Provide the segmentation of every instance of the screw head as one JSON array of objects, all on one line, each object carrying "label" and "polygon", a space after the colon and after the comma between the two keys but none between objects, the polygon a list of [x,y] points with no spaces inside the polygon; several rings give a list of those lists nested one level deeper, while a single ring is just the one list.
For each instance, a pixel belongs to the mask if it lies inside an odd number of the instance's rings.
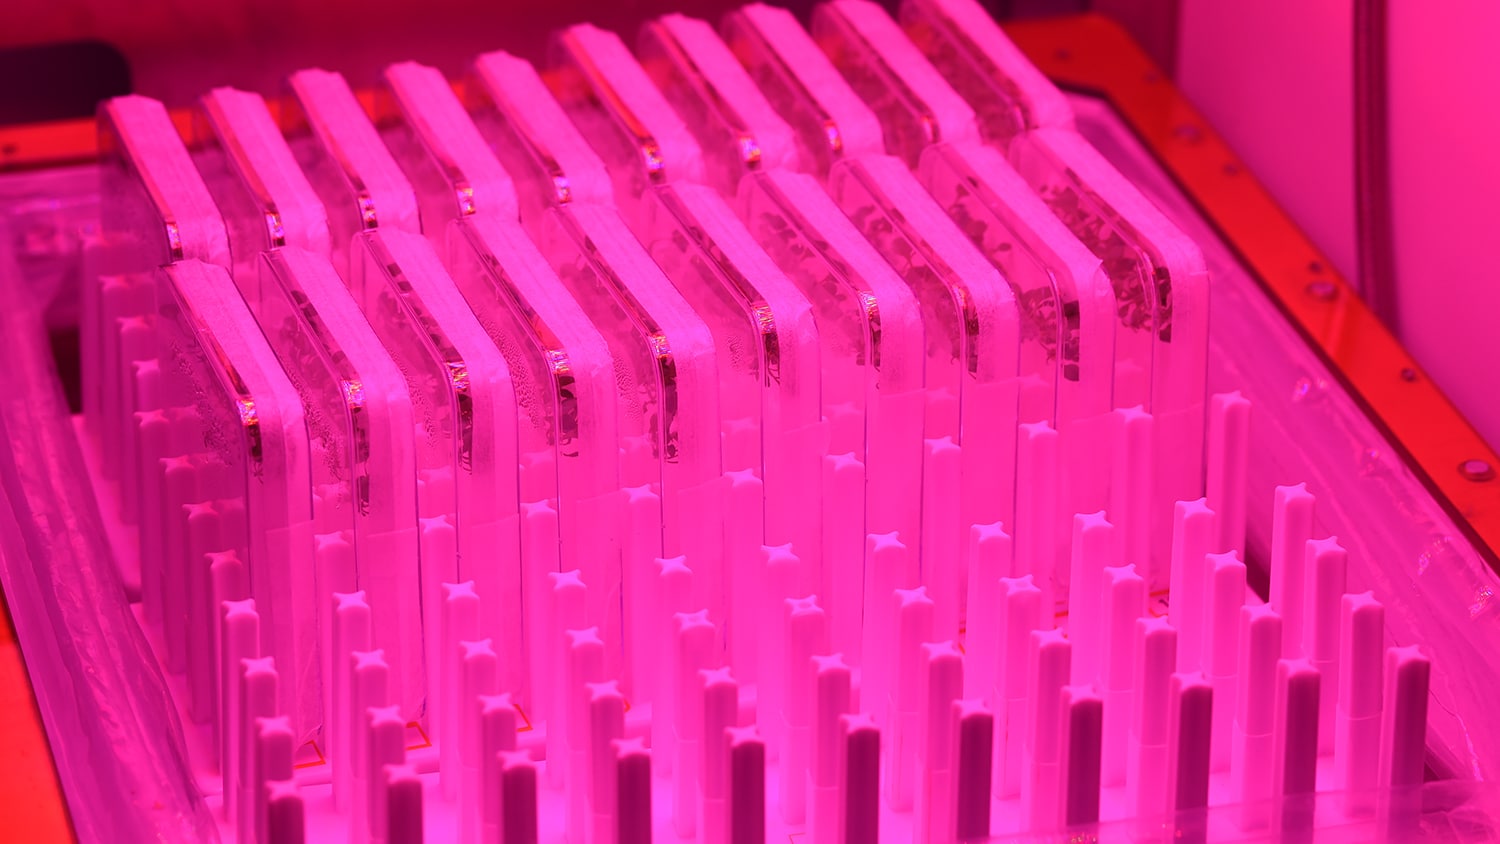
[{"label": "screw head", "polygon": [[1307,284],[1305,289],[1308,295],[1315,299],[1322,301],[1332,301],[1338,297],[1338,290],[1335,284],[1329,281],[1323,280],[1316,280]]},{"label": "screw head", "polygon": [[1461,475],[1466,479],[1473,482],[1486,482],[1494,479],[1496,475],[1494,467],[1484,459],[1473,458],[1463,461],[1458,467]]}]

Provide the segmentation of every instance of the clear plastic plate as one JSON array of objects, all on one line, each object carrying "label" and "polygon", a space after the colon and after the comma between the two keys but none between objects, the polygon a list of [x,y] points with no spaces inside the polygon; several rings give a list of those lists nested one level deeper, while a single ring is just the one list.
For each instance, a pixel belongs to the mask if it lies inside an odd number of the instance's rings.
[{"label": "clear plastic plate", "polygon": [[[662,556],[686,555],[705,571],[717,568],[721,556],[723,516],[720,499],[721,457],[717,361],[711,331],[667,279],[613,209],[575,204],[550,211],[542,249],[570,294],[604,336],[613,355],[618,399],[622,487],[650,484],[662,499]],[[585,582],[593,586],[585,566]]]},{"label": "clear plastic plate", "polygon": [[415,190],[424,233],[440,253],[445,252],[448,223],[454,219],[481,213],[517,219],[520,213],[515,185],[473,123],[450,83],[437,69],[410,61],[389,65],[381,75],[383,86],[378,96],[381,105],[388,100],[392,119],[381,128],[381,136]]},{"label": "clear plastic plate", "polygon": [[[921,307],[926,330],[925,379],[927,402],[925,437],[930,440],[948,436],[962,448],[963,471],[958,520],[965,539],[970,525],[994,523],[1014,524],[1014,475],[1019,382],[1021,324],[1016,292],[929,195],[903,162],[891,156],[846,159],[832,168],[828,190],[863,235],[905,279]],[[966,539],[958,546],[961,553],[967,549]]]},{"label": "clear plastic plate", "polygon": [[537,248],[515,224],[493,218],[477,218],[457,223],[448,262],[455,281],[475,315],[505,357],[517,390],[521,501],[528,503],[551,501],[557,509],[562,535],[561,570],[580,569],[583,557],[598,551],[585,540],[592,533],[581,522],[580,503],[613,493],[619,488],[614,367],[604,338],[568,294]]},{"label": "clear plastic plate", "polygon": [[779,116],[793,127],[799,146],[799,165],[806,171],[825,179],[831,164],[842,157],[885,153],[879,121],[788,10],[754,2],[726,15],[721,26],[725,41]]},{"label": "clear plastic plate", "polygon": [[960,98],[902,32],[897,24],[881,6],[866,0],[832,0],[814,7],[811,33],[855,91],[868,103],[882,125],[886,150],[915,168],[922,150],[932,143],[978,141],[979,134],[973,110]]},{"label": "clear plastic plate", "polygon": [[182,634],[189,684],[216,684],[215,655],[211,653],[217,619],[209,586],[208,553],[231,551],[246,563],[251,596],[260,615],[261,653],[273,657],[279,674],[277,708],[291,719],[295,735],[309,737],[320,723],[318,602],[314,570],[309,446],[303,404],[223,266],[185,260],[157,272],[157,332],[160,363],[174,377],[163,379],[162,407],[184,417],[168,440],[165,459],[142,469],[191,475],[192,484],[165,480],[161,505],[149,509],[149,517],[160,519],[165,543],[163,590],[178,597],[166,601],[168,640]]},{"label": "clear plastic plate", "polygon": [[476,92],[473,117],[480,131],[516,183],[521,221],[534,238],[539,235],[546,208],[571,202],[613,205],[612,182],[600,157],[578,131],[533,66],[525,60],[500,51],[480,55],[473,64]]},{"label": "clear plastic plate", "polygon": [[[137,404],[135,362],[153,358],[146,347],[122,338],[122,330],[135,328],[138,339],[146,337],[149,327],[134,321],[153,313],[155,284],[150,277],[158,266],[193,258],[230,267],[229,243],[224,224],[165,107],[156,100],[129,95],[107,101],[99,107],[101,245],[89,255],[88,281],[81,285],[80,333],[83,404],[86,423],[101,443],[122,443],[125,449],[102,448],[102,469],[107,478],[120,481],[124,490],[137,490],[140,480],[127,474],[132,466],[134,411],[150,409],[150,402]],[[134,507],[127,507],[127,521],[134,521]]]},{"label": "clear plastic plate", "polygon": [[[157,436],[140,423],[162,408],[162,391],[170,373],[162,369],[155,340],[157,282],[153,276],[158,267],[189,258],[230,266],[229,242],[224,223],[166,108],[155,100],[133,96],[110,100],[99,106],[100,167],[97,180],[100,193],[100,242],[85,253],[80,288],[80,371],[85,428],[94,438],[102,476],[113,482],[122,502],[122,522],[140,526],[140,576],[145,616],[153,622],[163,619],[162,558],[164,541],[159,520],[150,518],[153,503],[161,500],[155,464],[144,457]],[[173,664],[182,667],[182,648],[172,649]]]},{"label": "clear plastic plate", "polygon": [[756,168],[803,170],[794,134],[708,22],[672,13],[642,26],[637,49],[643,67],[669,102],[693,129],[704,152],[708,182],[726,196],[733,197],[741,175]]},{"label": "clear plastic plate", "polygon": [[[421,589],[424,618],[431,624],[441,617],[443,584],[473,581],[483,604],[481,631],[493,640],[498,653],[520,653],[521,644],[514,620],[521,617],[522,597],[520,546],[516,397],[506,360],[476,319],[427,240],[407,232],[378,230],[360,235],[349,285],[370,324],[404,376],[412,397],[416,435],[417,502],[421,523]],[[521,676],[518,660],[507,660],[502,670],[507,687],[517,687]],[[426,636],[429,671],[436,664],[441,635]]]},{"label": "clear plastic plate", "polygon": [[285,99],[284,128],[295,157],[325,207],[329,223],[333,262],[341,277],[348,278],[351,265],[351,241],[357,233],[378,227],[421,233],[421,225],[415,191],[391,155],[343,75],[312,69],[295,72],[287,79],[291,96]]},{"label": "clear plastic plate", "polygon": [[615,200],[625,221],[634,228],[638,225],[643,192],[647,186],[673,181],[705,182],[707,175],[703,153],[685,124],[618,36],[589,24],[577,24],[558,33],[552,44],[550,85],[569,117],[603,160],[611,176]]},{"label": "clear plastic plate", "polygon": [[819,406],[821,383],[819,335],[811,303],[751,237],[728,204],[709,187],[685,184],[664,186],[648,192],[648,251],[713,332],[719,361],[719,385],[726,471],[754,469],[765,484],[765,543],[773,546],[790,542],[803,560],[816,561],[820,540],[818,509],[799,505],[800,491],[819,477],[825,432]]},{"label": "clear plastic plate", "polygon": [[[411,395],[400,370],[374,333],[327,257],[291,247],[265,253],[260,262],[260,285],[264,294],[260,319],[267,338],[306,407],[316,535],[352,544],[353,563],[332,549],[316,559],[322,645],[330,651],[323,664],[324,677],[331,677],[332,620],[321,610],[331,606],[332,594],[364,590],[373,613],[383,621],[375,627],[375,645],[384,650],[397,686],[393,696],[413,718],[418,713],[423,687],[423,662],[412,638],[422,631],[417,594],[419,546]],[[324,705],[331,707],[332,682],[324,683]]]},{"label": "clear plastic plate", "polygon": [[830,454],[852,453],[866,464],[866,515],[863,533],[899,532],[909,548],[918,548],[924,405],[924,336],[919,306],[910,289],[865,240],[811,176],[780,171],[755,174],[741,182],[738,208],[750,232],[812,303],[823,349],[823,413],[830,426]]},{"label": "clear plastic plate", "polygon": [[259,314],[260,302],[258,259],[263,251],[291,245],[326,257],[332,252],[326,211],[292,154],[264,100],[259,94],[219,87],[202,96],[194,113],[196,145],[192,156],[226,222],[235,280],[253,311]]},{"label": "clear plastic plate", "polygon": [[[616,370],[607,342],[567,291],[538,249],[516,223],[490,216],[477,216],[456,222],[450,235],[449,263],[458,286],[479,321],[508,362],[516,390],[521,499],[523,503],[523,587],[529,598],[523,609],[527,630],[545,631],[545,609],[552,599],[550,572],[585,571],[586,609],[603,631],[621,631],[620,597],[605,581],[619,579],[613,563],[622,550],[602,518],[609,518],[618,499],[620,438],[617,422]],[[661,554],[660,517],[648,532],[650,553]],[[528,642],[528,659],[546,659],[545,640]],[[528,676],[547,677],[545,663],[532,669]]]},{"label": "clear plastic plate", "polygon": [[904,0],[900,6],[899,18],[906,33],[954,89],[974,108],[984,140],[1004,146],[1015,135],[1030,129],[1046,127],[1073,128],[1074,114],[1064,95],[1019,50],[977,0]]},{"label": "clear plastic plate", "polygon": [[1053,211],[1101,261],[1114,289],[1117,308],[1115,402],[1116,407],[1144,406],[1153,416],[1155,479],[1151,508],[1151,556],[1162,562],[1169,551],[1172,501],[1195,499],[1203,494],[1204,404],[1208,348],[1209,279],[1201,250],[1075,131],[1042,128],[1016,137],[1010,145],[1010,160]]},{"label": "clear plastic plate", "polygon": [[1065,589],[1072,514],[1103,511],[1108,503],[1110,413],[1114,405],[1115,297],[1100,262],[1061,224],[997,150],[977,144],[938,144],[924,152],[918,176],[933,197],[1014,288],[1021,315],[1022,345],[1021,421],[1050,421],[1062,438],[1062,478],[1058,530],[1057,588]]}]

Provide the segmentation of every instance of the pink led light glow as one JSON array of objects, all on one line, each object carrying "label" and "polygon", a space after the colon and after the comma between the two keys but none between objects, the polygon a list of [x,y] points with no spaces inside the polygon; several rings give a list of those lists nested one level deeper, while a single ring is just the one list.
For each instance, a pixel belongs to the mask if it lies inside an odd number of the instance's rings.
[{"label": "pink led light glow", "polygon": [[[201,101],[192,154],[157,103],[130,97],[103,105],[107,254],[85,296],[85,433],[140,539],[143,625],[180,690],[192,759],[224,834],[239,840],[651,841],[951,841],[987,836],[1073,837],[1131,818],[1145,832],[1233,803],[1224,834],[1398,817],[1421,778],[1431,665],[1418,648],[1387,647],[1384,609],[1371,593],[1346,594],[1363,561],[1317,529],[1312,492],[1281,486],[1272,500],[1269,603],[1250,591],[1250,403],[1236,392],[1206,397],[1208,278],[1199,249],[1072,129],[1071,110],[969,0],[910,0],[898,25],[878,5],[838,0],[815,9],[812,38],[789,13],[756,4],[730,13],[721,28],[674,14],[647,23],[634,56],[618,36],[583,23],[558,35],[546,76],[507,53],[479,57],[466,104],[434,69],[403,62],[384,71],[385,120],[372,123],[341,76],[295,73],[287,139],[257,96],[220,88]],[[1305,810],[1319,782],[1346,790],[1339,819]]]}]

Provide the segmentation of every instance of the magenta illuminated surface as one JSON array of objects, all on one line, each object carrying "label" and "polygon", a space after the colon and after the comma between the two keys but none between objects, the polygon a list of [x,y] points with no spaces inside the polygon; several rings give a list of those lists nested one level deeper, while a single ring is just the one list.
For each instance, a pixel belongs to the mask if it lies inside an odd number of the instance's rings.
[{"label": "magenta illuminated surface", "polygon": [[[586,143],[651,151],[607,195],[525,196],[552,177],[520,179],[514,207],[495,184],[446,176],[505,170],[485,149],[451,150],[378,135],[334,93],[302,92],[326,126],[299,140],[314,187],[355,221],[329,257],[272,253],[255,285],[277,308],[246,308],[227,270],[181,257],[161,273],[201,314],[190,330],[171,331],[173,299],[138,291],[125,263],[96,285],[85,444],[103,480],[159,478],[161,512],[101,485],[111,519],[153,527],[140,619],[187,717],[187,754],[220,831],[244,841],[284,829],[356,840],[643,840],[646,832],[714,842],[804,834],[811,840],[952,840],[960,831],[1055,836],[1100,824],[1148,824],[1177,810],[1248,805],[1194,820],[1216,835],[1266,814],[1305,824],[1362,823],[1420,777],[1437,661],[1412,648],[1386,648],[1379,600],[1353,591],[1373,564],[1311,528],[1313,502],[1279,493],[1271,507],[1248,494],[1255,412],[1241,394],[1187,390],[1187,413],[1203,430],[1204,471],[1180,497],[1154,458],[1199,447],[1170,427],[1152,386],[1176,368],[1120,339],[1130,300],[991,147],[930,134],[922,159],[843,158],[827,181],[760,162],[741,178],[736,205],[691,184],[691,134],[655,92],[619,88],[639,76],[607,34],[563,47],[590,94],[574,111]],[[121,239],[159,234],[140,220],[166,221],[169,261],[209,208],[181,149],[151,148],[150,127],[124,126],[124,150],[153,164],[121,170],[117,188],[137,213],[112,217],[107,230]],[[1246,584],[1263,535],[1273,535],[1272,603],[1263,605]],[[233,431],[239,447],[225,467],[185,450]],[[198,344],[203,378],[176,379],[185,336]],[[1352,784],[1363,751],[1376,775],[1346,799],[1327,796]],[[875,26],[886,59],[917,49]],[[1335,814],[1303,815],[1296,796],[1316,792]],[[224,393],[226,413],[207,417],[202,396]],[[930,96],[940,77],[897,73]],[[653,196],[621,195],[622,185],[659,183]],[[1084,144],[1064,128],[1037,144]],[[985,398],[1008,380],[1008,412]],[[589,158],[569,153],[570,172],[588,173]],[[627,158],[598,151],[614,176]]]}]

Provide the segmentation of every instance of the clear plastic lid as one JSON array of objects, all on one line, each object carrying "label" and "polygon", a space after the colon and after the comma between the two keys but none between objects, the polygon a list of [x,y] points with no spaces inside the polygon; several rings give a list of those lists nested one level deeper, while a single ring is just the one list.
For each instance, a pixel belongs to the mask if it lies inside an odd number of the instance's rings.
[{"label": "clear plastic lid", "polygon": [[[251,593],[261,618],[262,653],[274,657],[280,675],[278,709],[290,718],[298,735],[306,737],[319,725],[319,607],[314,572],[309,450],[305,415],[301,401],[224,267],[186,260],[163,268],[157,275],[157,331],[159,360],[174,377],[163,379],[164,406],[192,413],[191,435],[181,430],[173,452],[195,457],[197,501],[212,505],[218,516],[220,551],[235,551],[248,565]],[[166,568],[186,572],[189,581],[207,576],[193,556],[192,544],[170,544],[184,557]],[[185,514],[165,507],[150,507],[145,517],[180,523]]]},{"label": "clear plastic lid", "polygon": [[329,223],[333,264],[346,280],[350,268],[352,239],[357,233],[378,227],[421,233],[420,219],[414,190],[384,144],[361,103],[341,74],[312,69],[295,72],[287,79],[291,95],[286,100],[285,126],[293,153],[325,207]]},{"label": "clear plastic lid", "polygon": [[1107,413],[1112,407],[1114,345],[1114,296],[1100,263],[1049,211],[997,150],[976,144],[934,146],[923,158],[917,176],[963,232],[998,268],[1015,291],[1022,322],[1021,368],[1023,375],[1021,415],[1022,422],[1052,421]]},{"label": "clear plastic lid", "polygon": [[777,114],[791,125],[799,145],[800,168],[825,178],[832,163],[842,157],[885,153],[879,121],[788,10],[755,2],[726,15],[720,28],[732,53],[737,57]]},{"label": "clear plastic lid", "polygon": [[708,182],[726,196],[733,197],[741,175],[757,168],[803,170],[794,134],[708,22],[673,13],[643,25],[636,48],[644,68],[672,106],[694,130],[705,155]]},{"label": "clear plastic lid", "polygon": [[254,312],[260,313],[258,256],[267,249],[291,246],[325,256],[331,253],[328,221],[324,207],[294,157],[261,95],[229,88],[215,88],[200,98],[195,115],[195,162],[227,224],[235,281]]},{"label": "clear plastic lid", "polygon": [[884,155],[843,160],[834,166],[829,179],[829,192],[859,230],[907,282],[921,307],[926,333],[925,382],[927,402],[925,437],[950,437],[963,448],[965,472],[960,508],[963,526],[1001,521],[1013,525],[1013,484],[1021,326],[1016,295],[997,270],[964,235],[901,160]]},{"label": "clear plastic lid", "polygon": [[[622,642],[620,536],[609,521],[617,508],[621,441],[617,427],[616,372],[608,346],[525,233],[514,222],[481,215],[455,222],[450,237],[449,266],[470,307],[508,362],[517,393],[522,502],[526,505],[545,503],[547,507],[523,506],[529,520],[523,530],[523,586],[530,601],[523,610],[528,613],[551,600],[552,581],[547,575],[559,570],[582,572],[587,589],[585,602],[588,624],[598,625],[610,644]],[[646,527],[654,545],[653,554],[660,555],[660,524]],[[542,659],[547,649],[532,641],[526,659]],[[542,629],[546,623],[532,614],[527,619],[528,629]]]},{"label": "clear plastic lid", "polygon": [[913,42],[975,111],[981,132],[987,141],[1004,145],[1019,132],[1042,127],[1073,128],[1073,110],[1061,92],[1024,56],[977,0],[902,0],[899,13],[902,26]]},{"label": "clear plastic lid", "polygon": [[615,200],[626,222],[637,227],[642,195],[647,186],[672,181],[705,182],[707,174],[703,155],[697,141],[617,34],[587,24],[577,24],[558,33],[551,47],[552,74],[547,78],[558,100],[583,136],[589,140],[611,174]]},{"label": "clear plastic lid", "polygon": [[[289,246],[263,254],[260,262],[261,324],[269,342],[306,408],[316,535],[350,532],[355,555],[355,571],[320,566],[319,608],[327,607],[331,593],[364,590],[377,620],[375,646],[384,649],[397,684],[396,697],[410,717],[418,714],[424,681],[419,646],[422,628],[416,588],[419,573],[416,480],[411,397],[405,380],[326,257]],[[323,632],[325,646],[332,641],[330,627]]]},{"label": "clear plastic lid", "polygon": [[713,332],[719,361],[719,387],[726,471],[754,469],[764,481],[767,506],[765,532],[767,544],[793,543],[807,560],[821,542],[798,500],[810,479],[820,477],[823,437],[820,403],[821,378],[818,328],[809,299],[774,263],[718,194],[703,185],[667,185],[648,192],[649,252]]},{"label": "clear plastic lid", "polygon": [[813,8],[812,34],[853,88],[870,106],[882,125],[886,150],[915,168],[922,150],[932,143],[979,141],[979,133],[974,112],[913,45],[883,7],[867,0],[831,0]]},{"label": "clear plastic lid", "polygon": [[918,177],[976,247],[997,265],[1014,290],[1020,308],[1022,339],[1021,421],[1052,421],[1060,437],[1060,492],[1053,594],[1066,594],[1072,514],[1104,511],[1109,503],[1111,412],[1113,401],[1116,323],[1114,293],[1099,260],[1072,235],[994,148],[977,144],[938,144],[924,153]]},{"label": "clear plastic lid", "polygon": [[1152,350],[1156,321],[1157,299],[1150,261],[1139,240],[1092,184],[1082,183],[1072,165],[1093,166],[1096,177],[1102,160],[1084,146],[1071,146],[1063,153],[1030,135],[1017,138],[1012,146],[1010,161],[1066,228],[1100,261],[1115,293],[1118,323],[1115,339],[1114,402],[1117,407],[1144,406],[1149,412]]},{"label": "clear plastic lid", "polygon": [[424,232],[441,254],[450,220],[479,213],[499,215],[514,220],[520,216],[515,185],[475,126],[447,79],[436,68],[404,61],[385,68],[376,113],[385,113],[388,103],[393,119],[381,126],[380,134],[415,190]]},{"label": "clear plastic lid", "polygon": [[223,221],[170,115],[160,101],[133,95],[106,100],[99,108],[101,175],[101,221],[108,251],[107,273],[152,273],[157,267],[177,261],[195,259],[230,268],[229,244]]},{"label": "clear plastic lid", "polygon": [[448,263],[455,281],[474,314],[506,359],[517,394],[521,500],[526,503],[553,502],[562,535],[561,570],[582,569],[584,558],[603,552],[587,543],[592,533],[580,517],[581,504],[615,492],[620,487],[614,366],[604,338],[565,290],[537,247],[516,224],[490,216],[467,219],[454,225]]},{"label": "clear plastic lid", "polygon": [[900,531],[910,547],[916,547],[921,504],[912,491],[920,489],[923,433],[924,336],[920,310],[912,291],[860,234],[811,176],[770,170],[742,180],[739,195],[740,212],[750,232],[812,303],[821,338],[823,365],[823,413],[830,426],[830,454],[852,452],[866,463],[867,495],[866,533]]},{"label": "clear plastic lid", "polygon": [[481,55],[473,62],[476,87],[474,120],[483,136],[517,184],[521,220],[533,237],[539,233],[546,208],[571,202],[614,205],[611,180],[602,160],[580,133],[529,61],[498,51]]},{"label": "clear plastic lid", "polygon": [[[427,240],[407,232],[375,230],[357,238],[357,257],[349,284],[367,319],[403,374],[412,396],[416,434],[417,504],[424,523],[420,556],[424,619],[441,618],[442,584],[472,580],[485,608],[484,634],[502,643],[505,626],[522,616],[516,397],[506,361],[470,309]],[[446,519],[457,535],[454,543],[431,520]],[[429,666],[438,656],[436,635],[428,640]]]},{"label": "clear plastic lid", "polygon": [[543,250],[570,294],[604,336],[613,356],[618,400],[622,487],[651,484],[662,497],[664,555],[715,553],[722,542],[721,530],[704,511],[705,484],[717,484],[721,474],[718,372],[713,339],[709,329],[669,281],[612,209],[595,206],[572,205],[550,211]]},{"label": "clear plastic lid", "polygon": [[1201,497],[1203,490],[1203,456],[1208,335],[1209,279],[1201,250],[1075,131],[1043,128],[1017,137],[1010,146],[1010,160],[1060,219],[1101,260],[1114,288],[1119,320],[1116,336],[1116,407],[1140,405],[1152,413],[1156,446],[1151,539],[1154,556],[1162,560],[1170,545],[1171,502]]},{"label": "clear plastic lid", "polygon": [[[99,441],[102,473],[126,490],[139,489],[142,481],[137,472],[135,412],[152,409],[138,405],[136,361],[148,365],[155,352],[121,337],[132,328],[139,339],[146,336],[150,314],[154,312],[156,284],[152,275],[159,266],[195,258],[229,268],[230,250],[224,223],[168,112],[159,101],[131,95],[104,102],[98,112],[100,151],[100,219],[102,238],[97,275],[90,273],[80,288],[80,365],[85,419]],[[130,521],[139,507],[126,503],[125,518]]]}]

